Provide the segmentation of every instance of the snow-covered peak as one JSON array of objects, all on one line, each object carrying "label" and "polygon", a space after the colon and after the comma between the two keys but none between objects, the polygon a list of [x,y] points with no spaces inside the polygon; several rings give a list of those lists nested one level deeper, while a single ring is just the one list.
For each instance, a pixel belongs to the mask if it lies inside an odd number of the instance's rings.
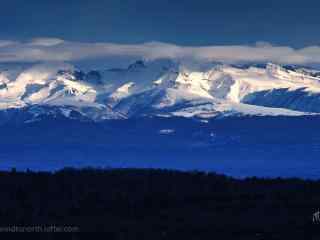
[{"label": "snow-covered peak", "polygon": [[[127,117],[152,114],[177,114],[182,115],[185,110],[188,116],[212,116],[225,113],[263,115],[291,115],[315,113],[320,112],[320,78],[316,76],[317,71],[301,70],[301,68],[285,67],[276,64],[268,63],[263,67],[254,65],[246,67],[213,63],[211,67],[198,67],[180,64],[169,59],[154,60],[139,60],[134,62],[126,68],[94,70],[84,71],[66,63],[23,65],[0,67],[0,109],[17,108],[24,108],[28,106],[45,106],[76,109],[90,115],[94,115],[96,119],[103,119],[116,116]],[[86,108],[91,111],[81,111]]]}]

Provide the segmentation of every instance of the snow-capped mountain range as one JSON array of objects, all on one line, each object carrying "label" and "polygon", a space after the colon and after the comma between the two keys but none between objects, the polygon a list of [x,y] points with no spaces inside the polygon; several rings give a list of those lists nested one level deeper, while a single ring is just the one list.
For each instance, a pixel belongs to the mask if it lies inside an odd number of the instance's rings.
[{"label": "snow-capped mountain range", "polygon": [[152,61],[137,61],[126,68],[104,68],[84,71],[68,63],[7,64],[0,65],[0,111],[27,111],[30,115],[30,120],[35,119],[43,114],[61,114],[67,117],[81,117],[98,121],[106,119],[119,119],[143,116],[160,116],[167,117],[174,116],[208,118],[218,116],[241,115],[303,115],[320,113],[320,71],[294,66],[282,66],[274,64],[227,65],[217,63],[195,66],[190,66],[165,59]]}]

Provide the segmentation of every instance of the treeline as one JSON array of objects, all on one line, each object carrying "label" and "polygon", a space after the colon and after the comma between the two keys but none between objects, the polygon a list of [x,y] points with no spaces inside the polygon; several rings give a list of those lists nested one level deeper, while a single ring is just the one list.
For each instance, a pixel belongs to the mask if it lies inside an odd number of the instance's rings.
[{"label": "treeline", "polygon": [[[76,231],[102,231],[111,239],[241,239],[249,240],[254,239],[320,239],[320,223],[313,222],[313,216],[320,208],[320,181],[309,181],[297,179],[263,179],[251,178],[239,180],[212,173],[196,172],[185,172],[147,169],[143,170],[135,169],[85,169],[79,170],[65,169],[54,173],[46,172],[18,172],[14,170],[10,172],[0,172],[0,231],[11,226],[71,226]],[[82,236],[78,233],[74,233],[74,240]]]}]

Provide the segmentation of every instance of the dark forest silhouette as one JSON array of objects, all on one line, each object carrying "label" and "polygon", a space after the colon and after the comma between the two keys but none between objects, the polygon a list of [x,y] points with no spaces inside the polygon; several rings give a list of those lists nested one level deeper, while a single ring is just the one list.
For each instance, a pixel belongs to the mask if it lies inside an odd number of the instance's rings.
[{"label": "dark forest silhouette", "polygon": [[[239,180],[212,173],[196,172],[185,172],[147,169],[143,170],[135,169],[85,169],[79,170],[65,169],[55,173],[45,172],[18,172],[14,170],[10,172],[0,172],[0,184],[1,188],[0,197],[1,206],[0,211],[0,226],[23,226],[38,225],[75,226],[81,231],[104,231],[112,239],[208,239],[215,236],[215,239],[319,239],[320,224],[314,223],[312,218],[314,213],[320,206],[320,182],[295,179],[263,179],[251,178]],[[75,237],[80,236],[75,233]]]}]

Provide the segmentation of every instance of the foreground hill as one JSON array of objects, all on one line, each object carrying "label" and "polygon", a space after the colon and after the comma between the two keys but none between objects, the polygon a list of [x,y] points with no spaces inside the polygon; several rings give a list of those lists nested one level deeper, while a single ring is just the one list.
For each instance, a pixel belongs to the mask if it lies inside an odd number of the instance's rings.
[{"label": "foreground hill", "polygon": [[74,231],[104,231],[111,239],[206,239],[210,238],[225,239],[319,239],[320,225],[312,221],[313,214],[319,209],[320,190],[320,182],[306,181],[295,179],[261,179],[253,178],[242,180],[237,180],[212,173],[208,174],[203,172],[184,172],[160,170],[119,169],[101,170],[77,170],[68,169],[54,173],[44,172],[0,172],[0,184],[1,190],[0,227],[17,226],[72,226]]},{"label": "foreground hill", "polygon": [[155,117],[137,118],[121,120],[110,120],[98,122],[86,121],[80,121],[59,115],[54,118],[47,116],[38,119],[38,121],[24,123],[18,122],[25,118],[23,114],[18,112],[13,120],[6,123],[0,124],[0,169],[9,169],[13,167],[18,169],[47,170],[54,170],[70,166],[79,168],[88,166],[101,167],[166,168],[185,170],[206,170],[218,172],[238,177],[252,176],[271,177],[297,177],[318,179],[320,175],[319,159],[320,153],[320,116],[276,117],[235,117],[216,119],[200,120],[178,117],[164,118]]}]

